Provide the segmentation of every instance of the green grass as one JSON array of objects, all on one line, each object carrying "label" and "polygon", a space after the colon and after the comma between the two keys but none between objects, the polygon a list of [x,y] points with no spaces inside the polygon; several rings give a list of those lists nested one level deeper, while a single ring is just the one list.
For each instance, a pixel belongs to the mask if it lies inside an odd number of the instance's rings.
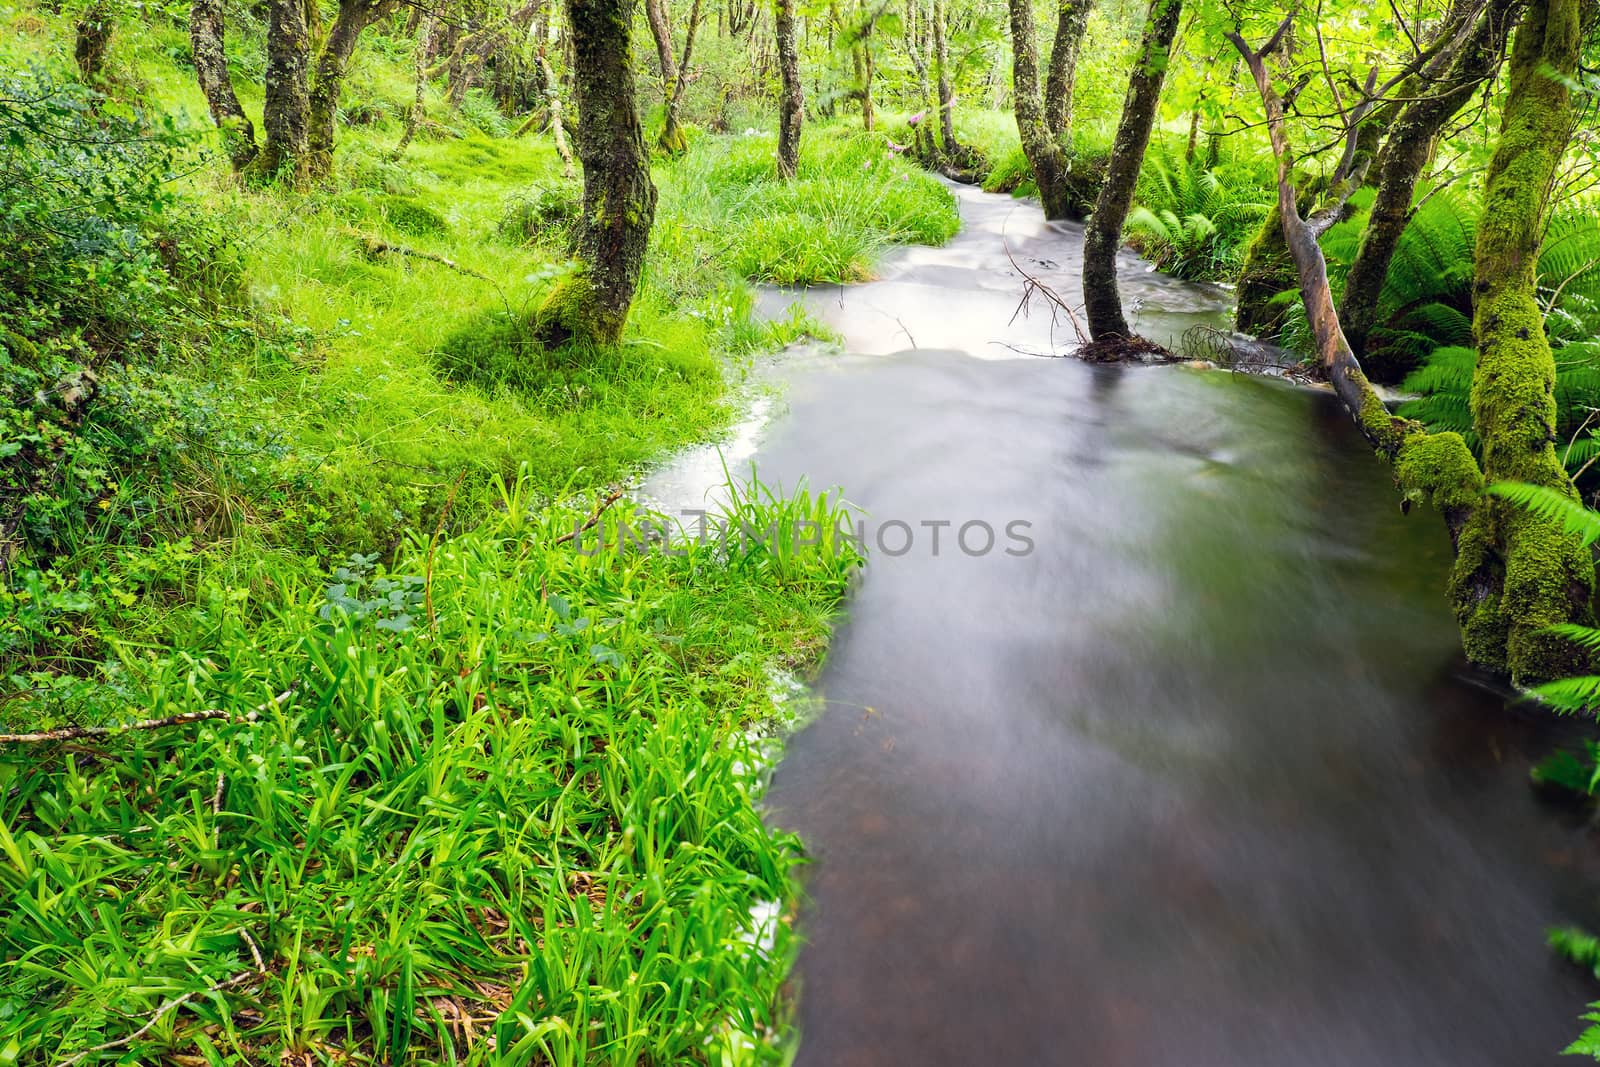
[{"label": "green grass", "polygon": [[[264,625],[230,595],[197,606],[183,648],[146,666],[148,681],[127,691],[129,718],[217,708],[255,721],[215,721],[123,735],[110,741],[0,752],[0,889],[12,903],[0,924],[0,1059],[57,1063],[104,1044],[84,1062],[148,1062],[180,1052],[214,1064],[310,1057],[310,1062],[608,1063],[761,1062],[780,1059],[795,842],[764,826],[754,806],[765,756],[751,723],[779,714],[769,664],[812,662],[856,559],[846,543],[796,550],[765,544],[685,544],[684,553],[584,552],[555,540],[582,520],[583,510],[529,510],[531,484],[506,487],[498,520],[436,546],[414,536],[387,570],[359,557],[325,585],[283,572],[279,600]],[[842,513],[827,497],[785,502],[737,488],[728,522],[766,531],[813,518],[831,527]],[[644,517],[622,505],[606,515],[633,528]],[[774,904],[783,918],[759,928],[753,916]]]},{"label": "green grass", "polygon": [[[62,676],[98,678],[115,639],[170,645],[186,605],[212,588],[248,587],[253,604],[273,603],[276,571],[295,566],[312,577],[352,551],[389,555],[408,530],[432,528],[453,493],[449,529],[465,529],[493,510],[492,482],[523,475],[545,501],[630,478],[672,449],[713,438],[730,422],[729,386],[742,380],[749,358],[815,329],[803,316],[758,322],[748,279],[802,283],[860,280],[893,242],[946,240],[959,225],[952,198],[936,181],[890,154],[883,138],[811,129],[798,182],[775,181],[772,138],[697,135],[684,159],[656,162],[660,202],[643,280],[622,346],[607,352],[544,348],[529,337],[530,315],[565,270],[577,194],[546,139],[489,137],[468,110],[456,115],[431,92],[429,120],[459,136],[421,136],[400,161],[391,158],[410,95],[409,44],[373,29],[362,38],[344,100],[361,123],[340,128],[334,188],[307,195],[238,189],[215,158],[177,183],[181,212],[211,220],[233,239],[227,254],[247,284],[241,304],[185,335],[158,338],[160,373],[128,415],[139,422],[162,394],[173,395],[171,460],[107,470],[104,491],[84,503],[60,544],[24,553],[0,597],[0,673],[21,688],[55,687]],[[157,13],[121,21],[110,54],[113,90],[164,107],[205,146],[216,141],[190,69],[182,19]],[[69,72],[72,14],[17,6],[0,10],[0,62]],[[246,108],[259,109],[260,24],[244,12],[230,22],[230,51]],[[88,695],[64,713],[92,717],[102,712]]]}]

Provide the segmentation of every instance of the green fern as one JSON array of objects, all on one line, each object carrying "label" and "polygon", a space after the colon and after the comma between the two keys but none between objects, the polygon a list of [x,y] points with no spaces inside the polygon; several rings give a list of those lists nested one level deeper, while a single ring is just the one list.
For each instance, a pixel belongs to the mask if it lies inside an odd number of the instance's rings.
[{"label": "green fern", "polygon": [[1157,268],[1184,279],[1227,278],[1237,272],[1245,247],[1271,205],[1262,196],[1266,186],[1257,174],[1231,174],[1175,155],[1163,146],[1151,151],[1140,180],[1137,206],[1129,215],[1124,231]]},{"label": "green fern", "polygon": [[1488,486],[1487,492],[1507,500],[1547,520],[1560,523],[1564,533],[1577,535],[1585,547],[1593,545],[1600,537],[1600,514],[1585,508],[1569,495],[1547,487],[1513,482],[1500,482]]}]

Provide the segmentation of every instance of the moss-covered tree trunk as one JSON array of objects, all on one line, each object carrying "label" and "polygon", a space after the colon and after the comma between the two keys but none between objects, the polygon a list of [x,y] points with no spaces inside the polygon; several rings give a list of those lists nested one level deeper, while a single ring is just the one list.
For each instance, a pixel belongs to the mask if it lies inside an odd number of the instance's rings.
[{"label": "moss-covered tree trunk", "polygon": [[74,58],[84,85],[95,86],[100,84],[115,23],[113,9],[109,0],[91,0],[75,25]]},{"label": "moss-covered tree trunk", "polygon": [[1181,15],[1181,0],[1152,0],[1111,152],[1108,170],[1084,237],[1083,293],[1090,338],[1095,342],[1131,338],[1132,332],[1124,318],[1116,274],[1116,256],[1122,242],[1122,233],[1157,112],[1172,45]]},{"label": "moss-covered tree trunk", "polygon": [[681,107],[687,83],[688,66],[691,58],[701,11],[701,0],[694,0],[686,31],[684,51],[681,62],[675,57],[669,15],[665,0],[645,0],[647,20],[657,49],[663,94],[664,116],[663,127],[657,143],[661,150],[674,156],[686,150],[687,143],[680,124]]},{"label": "moss-covered tree trunk", "polygon": [[281,176],[294,185],[303,184],[307,176],[310,38],[304,0],[267,0],[268,24],[264,114],[265,144],[254,165],[270,178]]},{"label": "moss-covered tree trunk", "polygon": [[797,173],[802,128],[804,120],[804,93],[799,61],[795,16],[795,0],[776,0],[775,29],[781,87],[779,102],[779,131],[777,151],[777,169],[779,177],[785,180],[792,179]]},{"label": "moss-covered tree trunk", "polygon": [[324,181],[332,172],[339,98],[348,65],[362,31],[374,22],[390,14],[398,5],[398,0],[342,0],[336,18],[317,57],[308,93],[309,119],[306,176],[313,181]]},{"label": "moss-covered tree trunk", "polygon": [[871,35],[876,16],[868,19],[862,29],[859,42],[852,48],[852,60],[854,67],[856,83],[856,94],[861,107],[863,129],[870,132],[875,129],[875,110],[873,97],[874,63],[870,42]]},{"label": "moss-covered tree trunk", "polygon": [[1347,339],[1358,356],[1365,353],[1368,336],[1377,322],[1378,304],[1394,252],[1410,219],[1416,186],[1432,155],[1440,133],[1496,68],[1520,0],[1491,0],[1459,47],[1446,73],[1435,82],[1422,79],[1412,98],[1396,112],[1379,157],[1376,178],[1376,196],[1356,255],[1347,274],[1339,311]]},{"label": "moss-covered tree trunk", "polygon": [[1240,332],[1256,337],[1275,338],[1282,326],[1286,315],[1285,305],[1272,303],[1276,295],[1295,286],[1295,270],[1284,235],[1281,215],[1275,201],[1246,250],[1237,281],[1235,295],[1235,326]]},{"label": "moss-covered tree trunk", "polygon": [[[1474,331],[1478,352],[1471,399],[1485,475],[1491,481],[1515,481],[1548,487],[1576,498],[1572,483],[1554,449],[1554,363],[1536,293],[1536,261],[1557,170],[1575,125],[1571,86],[1577,77],[1582,35],[1582,0],[1530,0],[1516,33],[1499,141],[1487,174],[1474,262]],[[1554,522],[1496,499],[1478,508],[1462,533],[1454,578],[1454,595],[1468,655],[1476,662],[1506,670],[1517,680],[1549,678],[1588,667],[1570,643],[1547,632],[1553,624],[1590,620],[1595,566],[1588,550]]]},{"label": "moss-covered tree trunk", "polygon": [[259,153],[253,124],[238,100],[225,57],[225,20],[223,0],[194,0],[190,13],[190,36],[197,79],[214,121],[222,135],[225,149],[236,173],[248,166]]},{"label": "moss-covered tree trunk", "polygon": [[1008,0],[1013,60],[1013,110],[1023,152],[1029,163],[1047,220],[1068,218],[1073,208],[1067,182],[1069,161],[1059,142],[1052,134],[1045,121],[1045,107],[1039,84],[1039,62],[1033,22],[1032,0]]},{"label": "moss-covered tree trunk", "polygon": [[651,179],[635,97],[631,42],[634,0],[565,0],[571,37],[578,121],[574,132],[584,183],[583,212],[577,243],[582,272],[554,292],[543,313],[546,335],[612,346],[620,340],[641,272],[658,195]]},{"label": "moss-covered tree trunk", "polygon": [[1058,0],[1056,30],[1046,77],[1044,96],[1044,118],[1047,129],[1070,159],[1073,150],[1072,129],[1073,105],[1078,59],[1089,16],[1094,6],[1094,0]]}]

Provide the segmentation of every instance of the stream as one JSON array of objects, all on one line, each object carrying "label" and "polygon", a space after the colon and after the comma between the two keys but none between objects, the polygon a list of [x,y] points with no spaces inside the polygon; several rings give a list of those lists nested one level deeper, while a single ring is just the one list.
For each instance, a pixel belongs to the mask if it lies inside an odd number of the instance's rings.
[{"label": "stream", "polygon": [[[1274,380],[1185,367],[1098,366],[1022,354],[1068,351],[1074,331],[1040,304],[1015,315],[1023,284],[1010,258],[1078,304],[1080,226],[1044,223],[1037,205],[957,187],[965,228],[948,246],[897,252],[873,284],[809,290],[802,299],[844,338],[843,353],[800,355],[778,366],[784,397],[764,429],[744,441],[766,483],[840,487],[865,510],[871,559],[815,687],[824,711],[790,741],[766,799],[774,821],[803,835],[811,855],[797,975],[800,1067],[1006,1064],[1523,1066],[1556,1063],[1600,985],[1545,947],[1544,930],[1561,923],[1596,924],[1600,864],[1577,816],[1538,799],[1528,782],[1529,765],[1578,729],[1514,707],[1466,670],[1444,591],[1450,548],[1438,517],[1422,509],[1403,517],[1389,475],[1330,397]],[[1162,277],[1127,252],[1122,287],[1136,329],[1170,345],[1189,326],[1226,323],[1227,293]],[[690,475],[663,473],[680,494]]]}]

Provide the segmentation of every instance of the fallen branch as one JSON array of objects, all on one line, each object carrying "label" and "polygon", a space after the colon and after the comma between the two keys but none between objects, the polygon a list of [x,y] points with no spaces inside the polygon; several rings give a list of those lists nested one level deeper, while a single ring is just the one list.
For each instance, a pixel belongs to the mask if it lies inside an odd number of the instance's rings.
[{"label": "fallen branch", "polygon": [[0,744],[29,744],[113,736],[128,732],[159,729],[205,721],[222,720],[239,723],[253,723],[258,720],[261,712],[279,705],[295,692],[293,687],[254,709],[241,715],[220,709],[209,709],[109,726],[73,726],[32,733],[16,734],[0,734]]},{"label": "fallen branch", "polygon": [[139,1030],[127,1036],[85,1050],[63,1061],[61,1067],[70,1067],[90,1055],[127,1046],[142,1037],[156,1026],[165,1015],[201,993],[213,993],[239,984],[258,972],[244,971],[224,980],[211,983],[205,990],[193,990],[165,1002]]},{"label": "fallen branch", "polygon": [[370,257],[391,254],[434,262],[463,274],[480,280],[493,282],[486,275],[464,266],[445,256],[391,243],[381,238],[352,231],[351,235],[362,244],[364,252]]},{"label": "fallen branch", "polygon": [[553,543],[557,545],[570,542],[583,533],[593,528],[599,521],[604,512],[619,500],[623,495],[623,490],[620,486],[612,490],[605,499],[598,504],[585,522],[580,526],[573,530],[556,537]]}]

